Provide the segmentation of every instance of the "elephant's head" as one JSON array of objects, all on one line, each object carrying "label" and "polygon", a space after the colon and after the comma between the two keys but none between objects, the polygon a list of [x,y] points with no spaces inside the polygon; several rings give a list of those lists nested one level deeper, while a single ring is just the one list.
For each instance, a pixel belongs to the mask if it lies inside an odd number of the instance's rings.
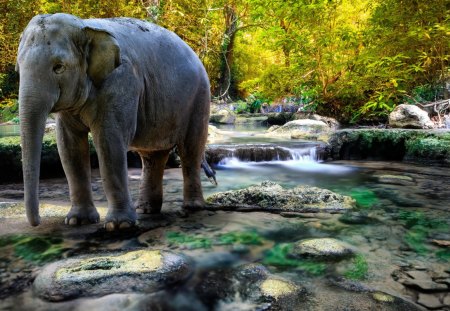
[{"label": "elephant's head", "polygon": [[33,18],[23,32],[18,50],[17,65],[16,69],[19,73],[20,78],[19,99],[19,115],[21,127],[22,155],[25,197],[25,203],[28,219],[31,225],[35,226],[40,223],[39,213],[38,186],[39,182],[41,149],[46,120],[50,112],[78,110],[85,104],[92,88],[100,87],[103,81],[120,63],[120,51],[117,41],[108,31],[95,27],[89,27],[84,20],[66,14],[56,14],[52,15],[39,15]]}]

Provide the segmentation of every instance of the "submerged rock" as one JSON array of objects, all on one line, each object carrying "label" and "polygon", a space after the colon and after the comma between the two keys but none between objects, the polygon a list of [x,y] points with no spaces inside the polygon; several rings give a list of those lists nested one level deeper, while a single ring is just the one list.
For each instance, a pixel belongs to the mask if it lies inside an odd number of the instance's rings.
[{"label": "submerged rock", "polygon": [[412,177],[404,175],[379,175],[381,176],[377,176],[378,182],[384,184],[402,185],[407,186],[411,185],[415,185],[414,179]]},{"label": "submerged rock", "polygon": [[330,238],[316,238],[314,239],[309,239],[301,241],[295,244],[290,255],[295,258],[310,257],[320,258],[325,259],[340,259],[348,256],[353,254],[354,252],[352,248],[344,243],[336,239]]},{"label": "submerged rock", "polygon": [[150,292],[154,292],[167,286],[186,279],[191,272],[189,260],[182,255],[170,252],[157,250],[139,250],[127,252],[107,254],[94,257],[73,258],[53,263],[45,267],[36,279],[33,285],[34,291],[39,297],[52,301],[59,301],[86,296],[96,296],[117,293]]},{"label": "submerged rock", "polygon": [[292,189],[285,189],[280,185],[270,181],[263,181],[260,185],[252,186],[244,189],[228,191],[214,194],[207,198],[207,202],[212,205],[207,208],[214,209],[219,209],[242,211],[264,211],[277,213],[286,212],[303,212],[307,213],[314,212],[340,212],[347,211],[355,207],[355,201],[350,197],[338,194],[326,189],[308,186],[299,186]]}]

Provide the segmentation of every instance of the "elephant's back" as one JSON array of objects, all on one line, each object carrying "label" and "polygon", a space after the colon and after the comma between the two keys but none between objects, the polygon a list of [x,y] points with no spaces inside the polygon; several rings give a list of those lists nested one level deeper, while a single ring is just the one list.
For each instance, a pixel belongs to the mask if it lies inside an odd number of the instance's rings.
[{"label": "elephant's back", "polygon": [[121,17],[119,18],[97,19],[90,19],[86,21],[93,25],[98,24],[102,28],[106,29],[114,36],[121,46],[123,53],[126,53],[129,58],[139,63],[145,62],[147,60],[153,63],[166,63],[176,67],[178,62],[183,62],[185,66],[188,63],[194,66],[203,68],[202,64],[195,52],[177,35],[173,32],[155,24],[138,19]]}]

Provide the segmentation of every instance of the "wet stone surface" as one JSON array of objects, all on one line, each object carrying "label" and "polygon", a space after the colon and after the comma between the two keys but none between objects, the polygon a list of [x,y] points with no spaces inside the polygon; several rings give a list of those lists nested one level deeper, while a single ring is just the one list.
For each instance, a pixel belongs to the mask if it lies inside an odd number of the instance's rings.
[{"label": "wet stone surface", "polygon": [[[139,215],[138,226],[119,233],[107,233],[101,224],[70,227],[63,224],[69,208],[66,180],[42,180],[41,184],[45,198],[41,204],[42,225],[34,228],[27,224],[22,202],[7,198],[8,190],[20,191],[21,185],[0,185],[0,201],[14,201],[0,204],[0,310],[66,311],[75,310],[262,310],[450,310],[448,254],[448,214],[449,190],[441,185],[450,182],[450,172],[442,169],[373,162],[360,166],[348,163],[359,170],[339,170],[338,166],[318,166],[324,171],[330,167],[342,173],[331,175],[304,171],[279,175],[284,166],[239,172],[241,179],[237,180],[235,171],[218,170],[219,186],[215,189],[204,179],[205,195],[248,188],[250,184],[261,189],[261,180],[272,179],[285,191],[309,184],[318,189],[330,189],[334,193],[352,198],[357,203],[337,214],[333,211],[279,211],[259,209],[250,213],[217,210],[188,213],[182,210],[182,182],[180,170],[167,170],[164,179],[164,203],[161,215]],[[70,266],[60,274],[62,280],[81,280],[85,283],[98,284],[101,280],[118,278],[112,288],[128,285],[125,291],[99,293],[95,296],[87,296],[80,290],[69,299],[55,302],[40,298],[36,287],[42,274],[53,264],[76,260],[87,260],[94,257],[99,260]],[[116,263],[140,262],[119,256],[142,250],[173,254],[189,259],[189,272],[186,277],[155,284],[134,276],[124,281],[135,272],[125,272]],[[298,242],[331,237],[351,248],[354,254],[330,261],[325,257],[304,256],[292,257],[293,250]],[[102,221],[106,213],[106,203],[98,173],[94,171],[93,179],[94,196]],[[383,183],[374,176],[404,175],[412,177],[414,183]],[[141,172],[129,170],[129,184],[133,198],[137,197]],[[97,278],[88,274],[78,273],[86,267],[98,270]],[[404,198],[404,206],[397,204],[394,197]],[[115,260],[105,260],[105,255],[122,258]],[[113,276],[106,272],[114,269],[118,272]],[[421,206],[408,205],[407,200]],[[144,260],[151,267],[152,260]]]},{"label": "wet stone surface", "polygon": [[350,210],[355,207],[355,202],[352,198],[335,193],[326,189],[321,189],[316,187],[302,186],[296,187],[292,189],[285,189],[280,185],[270,181],[265,181],[256,186],[251,186],[245,189],[217,193],[207,198],[207,202],[215,205],[208,208],[236,210],[241,211],[249,210],[250,211],[258,210],[272,212],[298,212],[302,213],[319,212],[341,212]]},{"label": "wet stone surface", "polygon": [[42,298],[52,301],[59,301],[87,296],[95,296],[116,293],[139,292],[154,292],[177,282],[185,280],[192,272],[189,261],[185,256],[170,252],[155,250],[137,250],[128,252],[107,254],[82,258],[73,258],[47,265],[36,279],[33,285],[35,294]]}]

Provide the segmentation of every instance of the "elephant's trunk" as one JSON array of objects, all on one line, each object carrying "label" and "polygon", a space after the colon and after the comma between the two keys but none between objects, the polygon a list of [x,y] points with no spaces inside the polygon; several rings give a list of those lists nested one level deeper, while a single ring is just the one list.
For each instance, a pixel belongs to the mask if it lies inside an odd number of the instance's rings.
[{"label": "elephant's trunk", "polygon": [[24,184],[24,198],[27,217],[29,222],[32,226],[36,226],[40,224],[38,189],[39,185],[40,167],[42,144],[46,120],[50,111],[48,103],[42,104],[38,102],[31,102],[25,98],[25,96],[19,95],[20,109],[19,116],[21,127],[22,164]]}]

